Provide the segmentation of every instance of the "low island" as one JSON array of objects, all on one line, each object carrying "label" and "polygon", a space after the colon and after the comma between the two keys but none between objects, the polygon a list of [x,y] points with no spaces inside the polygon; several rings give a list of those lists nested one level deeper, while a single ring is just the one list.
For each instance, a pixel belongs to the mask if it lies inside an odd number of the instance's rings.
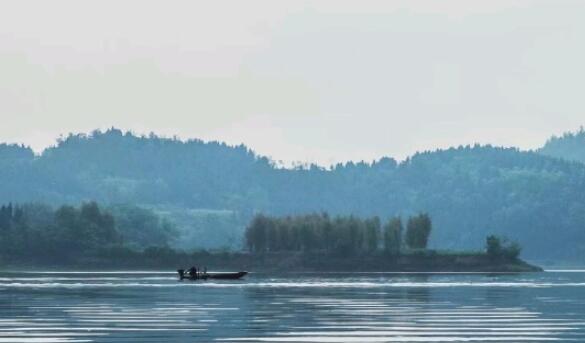
[{"label": "low island", "polygon": [[467,252],[434,250],[426,248],[433,228],[430,215],[423,213],[408,218],[404,227],[402,219],[398,217],[392,218],[383,226],[378,217],[364,219],[351,216],[346,217],[340,216],[332,218],[325,213],[300,216],[274,217],[257,215],[247,228],[245,237],[247,253],[237,254],[234,259],[250,269],[272,271],[380,272],[531,272],[543,271],[539,268],[519,259],[521,248],[518,243],[493,235],[487,236],[484,251]]},{"label": "low island", "polygon": [[401,218],[395,217],[382,226],[378,217],[364,219],[352,216],[341,216],[331,217],[325,213],[297,216],[275,217],[260,214],[255,216],[246,228],[244,240],[245,248],[241,251],[229,251],[213,252],[202,250],[191,252],[178,251],[167,247],[152,247],[139,251],[118,247],[113,248],[94,256],[87,256],[78,260],[80,267],[169,269],[194,265],[212,270],[245,270],[255,272],[282,273],[291,272],[386,272],[447,273],[451,272],[506,273],[538,272],[543,270],[518,258],[522,249],[518,243],[493,235],[487,236],[484,251],[448,251],[428,249],[427,245],[432,231],[432,223],[429,215],[422,213],[408,218],[404,226]]},{"label": "low island", "polygon": [[[519,245],[504,238],[492,235],[487,237],[484,251],[453,251],[429,249],[427,245],[433,229],[430,216],[424,213],[412,216],[403,221],[400,217],[391,218],[383,224],[378,217],[362,218],[351,216],[330,216],[326,213],[279,217],[257,214],[246,227],[242,249],[237,251],[213,251],[198,250],[189,252],[174,249],[160,238],[161,244],[136,248],[136,241],[149,232],[169,232],[169,223],[150,220],[153,225],[148,232],[143,226],[131,230],[127,229],[130,213],[136,218],[144,217],[147,213],[129,209],[110,211],[91,201],[78,207],[63,206],[55,210],[37,205],[1,206],[0,214],[0,268],[5,269],[104,270],[143,269],[172,271],[193,266],[206,267],[210,270],[236,270],[282,272],[471,272],[499,273],[512,272],[534,272],[543,270],[519,259],[521,249]],[[138,224],[146,221],[132,220]]]}]

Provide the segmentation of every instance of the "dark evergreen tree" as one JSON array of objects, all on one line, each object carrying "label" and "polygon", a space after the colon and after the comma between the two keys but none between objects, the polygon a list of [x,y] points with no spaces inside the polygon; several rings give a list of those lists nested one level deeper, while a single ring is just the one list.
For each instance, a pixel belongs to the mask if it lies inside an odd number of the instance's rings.
[{"label": "dark evergreen tree", "polygon": [[[113,247],[121,247],[123,243],[116,222],[116,218],[106,210],[101,209],[96,202],[83,203],[79,208],[66,205],[54,210],[47,206],[36,204],[15,205],[9,204],[0,207],[0,259],[7,261],[29,261],[40,260],[44,262],[53,261],[66,261],[70,262],[82,256],[88,256]],[[173,232],[172,225],[161,220],[161,224],[155,236],[162,237],[161,242],[152,245],[164,244],[166,234]],[[139,247],[129,242],[129,247]],[[147,210],[146,215],[152,215]],[[125,212],[118,210],[119,214]]]},{"label": "dark evergreen tree", "polygon": [[431,220],[428,214],[424,213],[419,214],[419,215],[409,218],[407,223],[406,236],[406,242],[410,249],[423,249],[427,248],[428,241],[432,228]]},{"label": "dark evergreen tree", "polygon": [[401,251],[402,244],[402,240],[403,228],[402,221],[400,217],[394,217],[385,225],[384,230],[384,246],[386,253],[393,255],[399,255]]}]

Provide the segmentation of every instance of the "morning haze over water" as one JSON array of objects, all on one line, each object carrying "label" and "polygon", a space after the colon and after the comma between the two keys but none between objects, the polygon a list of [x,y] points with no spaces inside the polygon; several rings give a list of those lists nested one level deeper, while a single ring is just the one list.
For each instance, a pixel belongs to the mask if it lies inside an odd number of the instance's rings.
[{"label": "morning haze over water", "polygon": [[3,1],[0,8],[0,343],[138,342],[585,342],[585,136],[581,84],[585,76],[585,3],[576,0],[438,1],[215,1]]}]

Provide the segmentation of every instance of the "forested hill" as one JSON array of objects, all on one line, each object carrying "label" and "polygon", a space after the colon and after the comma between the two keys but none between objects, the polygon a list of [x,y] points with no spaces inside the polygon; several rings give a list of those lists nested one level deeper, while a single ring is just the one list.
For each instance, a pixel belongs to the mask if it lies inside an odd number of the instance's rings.
[{"label": "forested hill", "polygon": [[575,133],[566,133],[559,137],[554,136],[546,142],[546,143],[542,148],[538,150],[541,154],[565,159],[571,161],[576,161],[585,163],[585,130],[582,126],[581,129]]},{"label": "forested hill", "polygon": [[[585,165],[515,149],[486,146],[470,146],[420,153],[401,163],[387,157],[373,163],[349,163],[325,169],[314,166],[301,169],[276,168],[269,159],[258,156],[244,146],[231,147],[217,142],[206,143],[196,140],[185,142],[153,136],[139,137],[115,129],[86,136],[80,135],[68,137],[36,157],[27,147],[0,145],[0,203],[38,201],[58,205],[90,200],[106,203],[131,203],[150,207],[176,221],[185,231],[185,238],[178,241],[187,244],[237,245],[245,226],[254,213],[262,212],[277,215],[298,214],[316,211],[363,216],[380,216],[383,220],[396,215],[406,216],[423,211],[433,216],[436,229],[431,237],[431,247],[469,249],[482,248],[486,234],[502,234],[521,242],[526,257],[540,260],[581,262],[585,260]],[[229,236],[229,244],[221,241]]]}]

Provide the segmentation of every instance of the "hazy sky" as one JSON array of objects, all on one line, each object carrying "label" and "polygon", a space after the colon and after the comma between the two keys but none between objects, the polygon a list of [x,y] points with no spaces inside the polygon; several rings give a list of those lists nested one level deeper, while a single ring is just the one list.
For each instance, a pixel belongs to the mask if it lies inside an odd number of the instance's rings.
[{"label": "hazy sky", "polygon": [[154,132],[171,136],[244,143],[260,153],[285,161],[316,161],[324,165],[343,160],[372,160],[386,155],[401,159],[417,151],[477,142],[528,148],[539,147],[549,135],[576,129],[585,122],[585,1],[470,1],[271,1],[13,1],[0,1],[0,141],[26,143],[38,151],[53,143],[58,135],[114,126],[140,133]]}]

